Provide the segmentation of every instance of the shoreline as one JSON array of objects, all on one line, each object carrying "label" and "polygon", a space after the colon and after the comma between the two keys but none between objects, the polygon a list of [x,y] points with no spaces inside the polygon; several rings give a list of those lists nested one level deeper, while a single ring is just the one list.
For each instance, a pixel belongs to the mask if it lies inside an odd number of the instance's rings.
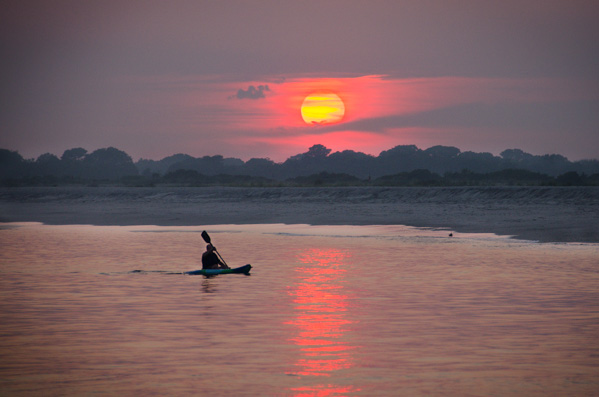
[{"label": "shoreline", "polygon": [[581,190],[503,189],[460,189],[408,188],[396,190],[382,189],[265,189],[259,190],[226,188],[204,189],[149,189],[145,190],[88,188],[75,191],[56,189],[13,191],[0,190],[0,222],[38,222],[54,225],[78,224],[126,226],[133,225],[182,226],[200,226],[230,224],[299,224],[322,225],[399,225],[440,229],[462,233],[492,233],[530,241],[566,243],[599,243],[599,189]]}]

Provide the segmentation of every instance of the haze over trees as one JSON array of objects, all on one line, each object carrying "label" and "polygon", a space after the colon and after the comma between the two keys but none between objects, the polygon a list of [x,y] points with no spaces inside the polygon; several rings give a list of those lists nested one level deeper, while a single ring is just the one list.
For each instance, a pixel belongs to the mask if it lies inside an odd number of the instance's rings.
[{"label": "haze over trees", "polygon": [[74,148],[65,151],[59,159],[55,154],[46,153],[33,160],[24,159],[18,152],[0,149],[0,179],[3,185],[21,185],[104,182],[115,181],[143,185],[158,183],[196,185],[222,184],[263,185],[285,182],[292,185],[350,185],[369,184],[394,186],[427,185],[438,186],[462,184],[579,184],[599,184],[599,160],[569,161],[566,157],[556,154],[538,156],[527,153],[519,149],[509,149],[496,156],[490,153],[463,152],[456,147],[434,146],[423,150],[414,145],[401,145],[382,152],[375,156],[349,150],[335,152],[318,143],[303,153],[292,156],[282,163],[277,163],[267,158],[253,158],[245,162],[236,158],[226,158],[220,155],[206,156],[197,158],[184,154],[177,154],[158,160],[141,159],[135,163],[127,153],[111,147],[88,153],[84,148]]}]

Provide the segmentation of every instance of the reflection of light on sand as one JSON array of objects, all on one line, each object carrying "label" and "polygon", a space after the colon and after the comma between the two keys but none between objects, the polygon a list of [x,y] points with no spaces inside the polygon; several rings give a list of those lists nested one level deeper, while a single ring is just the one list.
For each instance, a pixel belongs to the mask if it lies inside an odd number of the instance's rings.
[{"label": "reflection of light on sand", "polygon": [[[346,316],[348,305],[348,297],[344,292],[341,282],[346,270],[341,267],[345,254],[334,250],[309,250],[299,260],[307,266],[296,268],[300,281],[288,292],[293,298],[297,315],[295,319],[287,323],[296,327],[297,335],[290,340],[298,347],[302,355],[294,365],[298,368],[295,375],[329,377],[332,372],[353,367],[352,351],[355,347],[348,344],[344,339],[348,325],[352,323]],[[321,396],[335,395],[357,390],[352,387],[342,387],[335,385],[319,385],[314,387],[303,387],[292,389],[296,396],[323,395]]]}]

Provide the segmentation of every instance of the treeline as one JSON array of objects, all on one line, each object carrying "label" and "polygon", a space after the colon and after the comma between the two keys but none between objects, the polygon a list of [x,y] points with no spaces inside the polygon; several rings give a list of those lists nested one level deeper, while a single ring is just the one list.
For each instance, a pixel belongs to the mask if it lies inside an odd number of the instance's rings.
[{"label": "treeline", "polygon": [[333,153],[323,145],[314,145],[307,152],[293,156],[282,163],[276,163],[270,159],[254,158],[244,162],[239,159],[216,156],[207,156],[196,158],[182,154],[167,157],[159,161],[141,159],[135,164],[142,175],[151,175],[155,173],[162,175],[182,169],[194,170],[205,175],[227,174],[232,175],[248,175],[282,181],[292,178],[325,172],[351,175],[361,179],[373,178],[422,169],[442,175],[466,170],[483,174],[509,169],[521,169],[544,174],[555,177],[568,172],[590,175],[599,173],[599,160],[570,161],[565,157],[557,154],[537,156],[526,153],[519,149],[504,150],[498,157],[488,153],[462,152],[457,147],[437,146],[422,150],[414,145],[398,146],[374,156],[349,150]]},{"label": "treeline", "polygon": [[28,185],[62,183],[60,184],[77,183],[88,183],[92,181],[117,181],[125,177],[140,175],[129,154],[111,147],[88,153],[84,148],[77,148],[66,150],[60,158],[55,155],[48,153],[41,155],[35,160],[26,160],[17,152],[0,149],[0,180],[3,185]]},{"label": "treeline", "polygon": [[573,162],[558,154],[535,156],[518,149],[509,149],[496,156],[489,153],[462,152],[456,147],[436,146],[422,150],[413,145],[399,146],[374,156],[352,151],[334,152],[322,145],[314,145],[307,152],[293,156],[282,163],[276,163],[270,159],[254,158],[247,161],[215,155],[198,158],[183,154],[173,155],[158,161],[142,159],[135,163],[127,153],[114,148],[99,149],[91,153],[82,148],[67,149],[60,158],[50,153],[43,154],[36,159],[25,160],[18,152],[0,149],[0,186],[64,185],[69,184],[120,184],[128,186],[146,186],[167,185],[190,186],[355,186],[365,185],[386,186],[530,185],[541,186],[599,185],[599,160],[585,160]]}]

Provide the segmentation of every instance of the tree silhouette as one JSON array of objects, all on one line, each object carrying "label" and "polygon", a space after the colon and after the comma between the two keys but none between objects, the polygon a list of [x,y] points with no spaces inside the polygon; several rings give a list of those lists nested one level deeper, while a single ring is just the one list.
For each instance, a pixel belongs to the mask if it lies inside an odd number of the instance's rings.
[{"label": "tree silhouette", "polygon": [[112,147],[104,149],[99,149],[86,156],[83,160],[84,172],[84,177],[95,179],[105,179],[114,180],[125,176],[138,175],[137,169],[133,163],[131,157],[124,152]]},{"label": "tree silhouette", "polygon": [[5,149],[0,149],[0,178],[20,178],[25,176],[28,172],[29,165],[18,152]]},{"label": "tree silhouette", "polygon": [[63,155],[61,156],[61,160],[64,161],[70,162],[83,160],[83,159],[87,153],[87,150],[82,148],[72,148],[74,149],[69,149],[64,151]]},{"label": "tree silhouette", "polygon": [[304,154],[305,159],[306,158],[323,159],[325,158],[329,155],[332,150],[328,148],[321,144],[316,144],[309,148],[308,152]]},{"label": "tree silhouette", "polygon": [[[65,151],[60,159],[50,153],[44,153],[35,160],[26,160],[17,152],[0,148],[0,183],[9,186],[24,184],[86,183],[101,180],[116,181],[129,177],[124,183],[142,186],[160,183],[161,179],[166,183],[173,183],[173,178],[180,180],[194,179],[194,184],[237,184],[258,186],[278,183],[298,177],[310,177],[304,179],[291,181],[290,184],[309,184],[318,182],[328,186],[339,184],[364,184],[373,183],[399,186],[410,185],[450,185],[454,184],[501,185],[510,184],[549,185],[597,185],[599,178],[599,160],[584,160],[573,162],[558,154],[542,155],[533,155],[518,149],[509,149],[496,156],[490,153],[462,152],[457,148],[439,145],[423,150],[413,145],[401,145],[382,152],[376,156],[350,150],[335,152],[321,144],[314,144],[307,152],[292,156],[282,163],[276,163],[270,159],[252,158],[246,162],[235,158],[225,158],[221,155],[207,156],[196,158],[183,154],[173,155],[158,161],[140,159],[135,165],[127,153],[111,147],[88,153],[84,148],[74,148]],[[179,170],[193,170],[202,177],[184,173],[172,175],[166,180],[164,174]]]}]

